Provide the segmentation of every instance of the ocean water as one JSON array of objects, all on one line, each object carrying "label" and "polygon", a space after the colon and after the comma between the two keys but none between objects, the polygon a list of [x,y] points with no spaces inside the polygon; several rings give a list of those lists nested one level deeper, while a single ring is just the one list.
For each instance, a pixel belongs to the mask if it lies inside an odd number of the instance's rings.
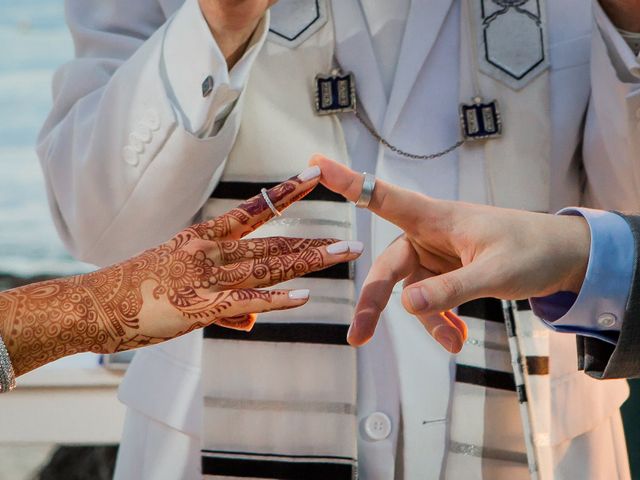
[{"label": "ocean water", "polygon": [[51,81],[54,70],[73,56],[73,45],[65,25],[63,0],[0,0],[0,274],[27,276],[42,274],[64,275],[87,270],[91,268],[72,259],[59,239],[49,214],[43,178],[34,148],[38,132],[51,106]]}]

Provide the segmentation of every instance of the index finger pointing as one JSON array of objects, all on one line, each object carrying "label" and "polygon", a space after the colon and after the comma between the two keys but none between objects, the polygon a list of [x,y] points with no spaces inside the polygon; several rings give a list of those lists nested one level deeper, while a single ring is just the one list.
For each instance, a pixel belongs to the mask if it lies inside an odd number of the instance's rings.
[{"label": "index finger pointing", "polygon": [[[431,200],[427,197],[377,179],[373,193],[368,209],[383,218],[395,224],[406,231],[412,231],[421,220],[428,213],[428,209],[435,208]],[[364,179],[364,175],[354,171],[344,165],[317,154],[311,159],[310,164],[319,166],[322,172],[320,182],[329,189],[342,195],[352,202],[356,202],[361,194]]]}]

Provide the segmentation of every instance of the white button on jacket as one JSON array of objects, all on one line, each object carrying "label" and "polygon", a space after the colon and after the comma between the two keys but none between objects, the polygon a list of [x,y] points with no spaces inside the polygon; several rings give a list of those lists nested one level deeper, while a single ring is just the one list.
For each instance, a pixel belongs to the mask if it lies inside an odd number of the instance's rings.
[{"label": "white button on jacket", "polygon": [[385,413],[379,412],[374,412],[365,419],[363,427],[366,435],[370,440],[377,441],[386,439],[390,435],[392,427],[391,420]]}]

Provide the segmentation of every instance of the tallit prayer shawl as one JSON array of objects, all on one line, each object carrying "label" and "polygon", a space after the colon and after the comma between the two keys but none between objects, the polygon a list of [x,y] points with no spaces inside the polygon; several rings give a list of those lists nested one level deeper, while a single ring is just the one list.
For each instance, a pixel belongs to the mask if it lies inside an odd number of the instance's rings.
[{"label": "tallit prayer shawl", "polygon": [[[354,287],[350,268],[344,265],[281,285],[285,288],[311,288],[312,298],[304,308],[264,315],[249,334],[211,326],[204,331],[203,368],[204,418],[202,456],[203,475],[208,478],[294,478],[339,480],[357,478],[356,350],[348,346],[345,339],[354,304]],[[534,443],[539,478],[550,478],[551,466],[548,455],[550,406],[549,373],[549,334],[532,315],[526,303],[519,302],[513,310],[516,338],[522,355],[515,360],[525,366],[522,385],[516,384],[502,306],[499,300],[485,300],[461,306],[460,313],[469,325],[469,342],[458,357],[451,405],[449,454],[446,459],[447,478],[492,478],[492,467],[510,465],[519,472],[528,465],[525,439]],[[281,1],[273,12],[272,31],[253,68],[249,83],[241,99],[244,111],[241,129],[219,184],[203,211],[206,218],[221,214],[249,196],[304,169],[310,156],[318,151],[348,164],[348,157],[339,118],[333,116],[318,117],[313,110],[313,79],[318,72],[329,72],[333,66],[334,34],[329,1],[316,2],[324,25],[318,31],[287,40],[286,28],[273,31],[277,14],[296,13],[294,3]],[[460,199],[541,211],[548,211],[548,58],[526,75],[511,75],[502,68],[497,76],[481,63],[480,85],[485,98],[498,100],[504,116],[504,133],[500,139],[464,146],[460,153]],[[321,187],[256,232],[260,236],[288,236],[352,238],[353,207]],[[532,27],[509,2],[474,0],[473,19],[463,15],[462,32],[469,32],[470,21],[472,35],[484,39],[488,29],[499,27],[504,35],[512,28]],[[537,48],[546,53],[543,0],[529,1],[521,8],[542,19],[533,25],[539,33]],[[471,57],[485,50],[481,39],[477,49],[462,41],[462,71],[468,71]],[[464,78],[460,87],[462,102],[468,102],[474,93]],[[469,191],[486,191],[486,197],[474,198]],[[503,68],[509,65],[510,52],[506,52]],[[483,16],[495,15],[488,27]],[[288,95],[274,94],[286,87]],[[477,181],[490,187],[477,189]]]}]

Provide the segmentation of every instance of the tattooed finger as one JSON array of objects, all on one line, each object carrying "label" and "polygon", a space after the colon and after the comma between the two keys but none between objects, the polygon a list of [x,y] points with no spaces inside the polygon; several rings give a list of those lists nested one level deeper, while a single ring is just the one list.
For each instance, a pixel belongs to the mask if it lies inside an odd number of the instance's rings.
[{"label": "tattooed finger", "polygon": [[356,259],[363,250],[362,242],[350,241],[341,241],[327,246],[310,248],[297,253],[254,259],[225,265],[213,269],[209,282],[213,288],[257,288],[266,287],[335,265],[339,263]]},{"label": "tattooed finger", "polygon": [[201,249],[217,266],[255,259],[261,259],[270,256],[278,256],[299,253],[308,249],[321,247],[340,241],[326,238],[314,239],[279,237],[268,237],[245,240],[231,240],[215,242],[211,241],[199,240],[193,243],[194,253]]},{"label": "tattooed finger", "polygon": [[228,317],[217,319],[213,322],[218,325],[223,327],[238,330],[249,331],[252,329],[255,322],[257,318],[257,315],[253,313],[249,314],[239,315],[232,317]]},{"label": "tattooed finger", "polygon": [[238,289],[219,292],[215,295],[211,305],[211,312],[216,318],[213,323],[229,328],[248,331],[253,327],[256,317],[256,312],[260,313],[269,311],[289,309],[298,307],[306,303],[309,297],[309,290],[269,290],[247,289]]},{"label": "tattooed finger", "polygon": [[[244,237],[272,218],[275,214],[267,203],[263,195],[260,193],[230,211],[209,221],[190,227],[187,231],[202,239],[213,240],[232,240]],[[319,183],[320,169],[316,167],[310,167],[301,173],[270,189],[266,193],[274,206],[279,211],[283,211],[291,204],[307,195]]]}]

